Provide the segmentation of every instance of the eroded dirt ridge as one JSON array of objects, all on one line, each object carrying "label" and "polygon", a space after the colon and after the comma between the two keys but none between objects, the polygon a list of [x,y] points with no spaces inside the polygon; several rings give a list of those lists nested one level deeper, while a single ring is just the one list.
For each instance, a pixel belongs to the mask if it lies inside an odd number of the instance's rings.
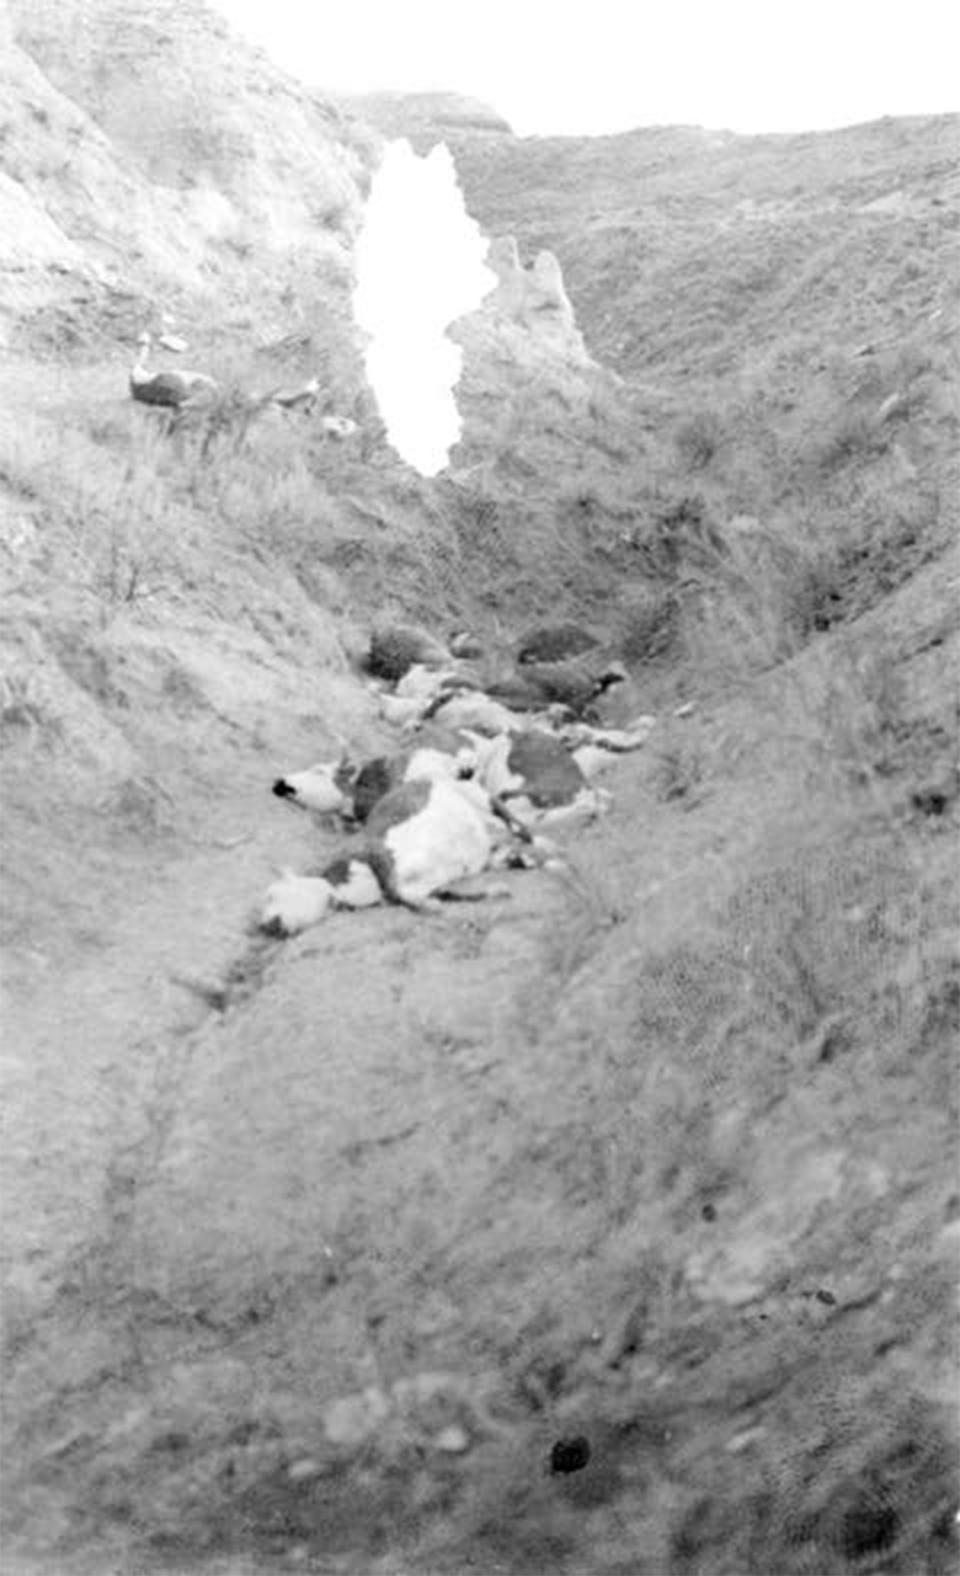
[{"label": "eroded dirt ridge", "polygon": [[[657,131],[591,145],[521,142],[493,120],[451,133],[472,211],[495,234],[499,292],[463,325],[465,433],[450,472],[424,483],[388,451],[369,402],[347,309],[352,238],[378,143],[371,129],[279,76],[192,5],[14,6],[4,69],[13,108],[0,199],[21,215],[0,276],[0,568],[3,574],[4,1050],[5,1570],[25,1576],[305,1570],[375,1576],[945,1573],[957,1565],[956,1343],[950,1318],[960,1226],[956,1179],[958,640],[956,304],[950,289],[952,120],[881,123],[824,138],[706,142],[694,131]],[[392,906],[340,915],[285,943],[251,934],[250,918],[277,865],[321,865],[345,840],[270,795],[278,772],[397,744],[358,668],[372,623],[396,617],[500,651],[538,620],[601,627],[630,674],[603,702],[608,725],[652,713],[650,739],[606,776],[613,808],[570,840],[568,869],[517,872],[508,901],[419,916]],[[224,397],[180,426],[129,399],[126,380],[143,330],[181,340]],[[314,380],[320,399],[249,411],[247,400]],[[143,116],[129,87],[139,58],[159,61]],[[412,123],[429,139],[431,104],[416,101]],[[54,154],[70,141],[84,189]],[[332,414],[356,424],[340,439],[322,428]]]}]

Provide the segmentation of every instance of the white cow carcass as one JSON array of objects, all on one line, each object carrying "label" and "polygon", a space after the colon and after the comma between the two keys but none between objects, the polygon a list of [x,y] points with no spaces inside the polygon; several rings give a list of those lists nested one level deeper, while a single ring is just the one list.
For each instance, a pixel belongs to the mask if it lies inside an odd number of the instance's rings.
[{"label": "white cow carcass", "polygon": [[318,873],[299,877],[287,871],[267,892],[260,916],[260,928],[272,935],[288,936],[319,922],[333,908],[360,908],[384,901],[423,911],[439,907],[438,896],[457,896],[456,884],[494,867],[548,865],[556,854],[552,846],[524,834],[519,836],[507,813],[499,811],[479,784],[449,776],[447,766],[426,762],[419,769],[426,772],[391,789],[374,806],[367,818],[363,845],[332,862]]}]

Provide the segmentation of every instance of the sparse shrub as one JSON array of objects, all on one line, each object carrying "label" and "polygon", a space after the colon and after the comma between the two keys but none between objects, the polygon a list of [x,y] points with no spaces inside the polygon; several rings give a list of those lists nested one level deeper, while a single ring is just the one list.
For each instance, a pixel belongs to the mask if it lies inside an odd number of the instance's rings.
[{"label": "sparse shrub", "polygon": [[85,424],[85,428],[92,441],[98,445],[116,451],[128,446],[132,436],[128,412],[110,412],[102,413],[91,412]]},{"label": "sparse shrub", "polygon": [[678,620],[687,654],[706,678],[732,680],[768,668],[795,655],[810,639],[858,616],[903,582],[936,552],[947,534],[935,489],[915,485],[903,501],[888,497],[880,477],[874,485],[859,479],[852,497],[827,510],[821,501],[796,515],[783,514],[743,532],[735,521],[721,530],[686,519],[665,541],[662,527],[645,548],[647,561],[670,570],[679,585]]},{"label": "sparse shrub", "polygon": [[148,570],[146,556],[132,544],[121,527],[113,525],[91,581],[93,587],[108,605],[131,605],[149,595],[153,588],[147,580]]},{"label": "sparse shrub", "polygon": [[31,741],[43,722],[44,716],[41,697],[28,671],[12,672],[0,678],[0,731],[13,732],[24,729]]},{"label": "sparse shrub", "polygon": [[262,403],[254,399],[241,387],[234,383],[223,388],[212,401],[193,408],[187,407],[175,412],[169,423],[169,431],[178,438],[193,445],[201,461],[208,461],[215,447],[223,458],[234,455],[246,441],[251,425],[262,412]]},{"label": "sparse shrub", "polygon": [[881,646],[857,650],[846,644],[834,648],[828,669],[805,677],[808,705],[815,713],[817,721],[816,746],[820,765],[838,774],[851,786],[860,788],[873,786],[877,780],[891,776],[899,762],[899,748],[908,725],[904,672],[894,652]]},{"label": "sparse shrub", "polygon": [[170,832],[169,797],[155,781],[129,777],[118,784],[102,807],[109,811],[113,824],[140,839],[161,836]]},{"label": "sparse shrub", "polygon": [[823,441],[819,454],[819,464],[822,470],[829,472],[860,458],[871,457],[881,453],[889,446],[890,436],[874,412],[856,408],[841,412],[834,422],[828,437]]},{"label": "sparse shrub", "polygon": [[767,669],[793,655],[808,637],[811,628],[808,607],[815,554],[804,543],[790,540],[783,531],[769,527],[752,533],[726,535],[724,550],[714,554],[712,563],[701,562],[678,606],[681,637],[689,659],[709,682],[730,682]]},{"label": "sparse shrub", "polygon": [[232,227],[223,229],[214,239],[212,244],[238,261],[245,262],[251,258],[255,250],[255,242],[242,221],[237,220]]},{"label": "sparse shrub", "polygon": [[676,736],[662,744],[656,757],[653,774],[656,796],[665,802],[678,804],[687,810],[699,803],[702,797],[704,773],[704,761],[702,753],[695,742]]},{"label": "sparse shrub", "polygon": [[618,647],[623,660],[629,663],[650,662],[667,654],[675,646],[678,628],[679,598],[671,589],[659,589],[643,593],[633,593],[621,610],[618,619]]},{"label": "sparse shrub", "polygon": [[610,931],[623,923],[630,909],[629,892],[621,874],[581,849],[574,855],[569,855],[561,878],[570,898],[564,912],[545,936],[544,966],[547,976],[565,981],[586,965],[602,946]]},{"label": "sparse shrub", "polygon": [[725,541],[712,519],[704,498],[698,493],[660,502],[653,510],[650,519],[634,532],[632,543],[647,573],[658,580],[677,583],[696,570],[712,570],[725,553]]},{"label": "sparse shrub", "polygon": [[312,216],[315,223],[325,230],[334,231],[342,231],[346,226],[350,216],[350,205],[348,199],[331,197],[315,210]]},{"label": "sparse shrub", "polygon": [[709,465],[716,455],[724,439],[723,422],[714,410],[701,410],[684,419],[678,426],[674,435],[674,444],[679,457],[688,470],[703,470]]}]

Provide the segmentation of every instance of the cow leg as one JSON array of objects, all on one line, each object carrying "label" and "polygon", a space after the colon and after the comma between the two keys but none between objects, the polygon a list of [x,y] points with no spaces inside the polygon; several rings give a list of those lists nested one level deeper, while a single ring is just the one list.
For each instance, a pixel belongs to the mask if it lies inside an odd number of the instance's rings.
[{"label": "cow leg", "polygon": [[529,828],[516,816],[511,812],[504,799],[498,795],[490,795],[490,802],[492,811],[520,841],[527,843],[533,842],[533,835]]},{"label": "cow leg", "polygon": [[[502,883],[496,883],[481,889],[468,888],[458,882],[450,885],[438,891],[437,896],[441,901],[460,902],[479,902],[491,899],[505,899],[511,895],[508,888]],[[465,877],[463,881],[471,881],[472,877]]]}]

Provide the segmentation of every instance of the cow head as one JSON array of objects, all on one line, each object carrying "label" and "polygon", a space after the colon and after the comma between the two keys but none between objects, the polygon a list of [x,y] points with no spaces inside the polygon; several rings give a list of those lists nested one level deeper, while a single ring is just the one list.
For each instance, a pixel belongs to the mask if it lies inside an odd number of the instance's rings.
[{"label": "cow head", "polygon": [[358,770],[344,751],[338,761],[317,764],[302,771],[289,774],[274,781],[272,793],[316,814],[348,814],[351,808],[351,792]]}]

